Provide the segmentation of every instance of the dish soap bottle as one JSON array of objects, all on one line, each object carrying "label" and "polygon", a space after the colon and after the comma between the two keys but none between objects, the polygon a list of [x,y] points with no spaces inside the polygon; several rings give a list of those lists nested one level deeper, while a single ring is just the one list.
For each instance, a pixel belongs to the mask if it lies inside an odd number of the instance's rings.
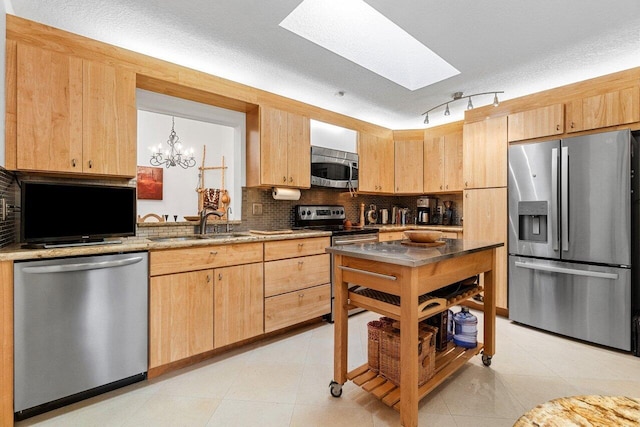
[{"label": "dish soap bottle", "polygon": [[466,348],[473,348],[477,346],[477,317],[469,312],[469,307],[462,307],[461,311],[454,315],[455,332],[454,333],[453,340],[455,345]]},{"label": "dish soap bottle", "polygon": [[359,226],[362,227],[365,225],[364,204],[365,203],[361,203],[360,206],[360,207]]}]

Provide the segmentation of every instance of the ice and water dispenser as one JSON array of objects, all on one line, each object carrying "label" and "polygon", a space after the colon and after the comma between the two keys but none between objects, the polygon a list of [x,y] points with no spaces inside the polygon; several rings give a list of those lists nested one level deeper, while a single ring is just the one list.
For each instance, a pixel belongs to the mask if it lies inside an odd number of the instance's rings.
[{"label": "ice and water dispenser", "polygon": [[518,237],[519,241],[547,242],[548,208],[548,201],[520,201],[518,204]]}]

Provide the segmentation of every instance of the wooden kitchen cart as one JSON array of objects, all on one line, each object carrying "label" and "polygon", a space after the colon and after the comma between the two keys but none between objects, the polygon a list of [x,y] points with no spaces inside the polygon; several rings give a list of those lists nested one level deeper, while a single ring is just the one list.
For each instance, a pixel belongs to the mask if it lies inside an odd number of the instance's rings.
[{"label": "wooden kitchen cart", "polygon": [[[429,248],[418,248],[402,245],[400,241],[327,248],[334,256],[335,329],[334,342],[334,378],[330,385],[331,394],[335,397],[341,396],[343,384],[349,379],[371,392],[385,403],[399,411],[401,424],[406,427],[418,426],[418,401],[462,366],[473,356],[482,352],[484,364],[488,366],[495,351],[495,319],[496,311],[494,273],[496,262],[496,250],[502,243],[477,242],[460,239],[447,239],[446,245]],[[468,298],[484,290],[484,344],[480,343],[474,348],[466,349],[451,345],[436,356],[436,374],[422,386],[418,387],[418,353],[416,349],[419,321],[457,304],[461,299],[435,304],[418,304],[421,296],[480,273],[484,273],[484,289],[476,288],[462,297]],[[368,369],[367,364],[347,373],[348,323],[348,310],[354,306],[360,306],[400,321],[400,387],[396,386]],[[401,305],[397,306],[348,291],[348,286],[354,284],[399,297]]]}]

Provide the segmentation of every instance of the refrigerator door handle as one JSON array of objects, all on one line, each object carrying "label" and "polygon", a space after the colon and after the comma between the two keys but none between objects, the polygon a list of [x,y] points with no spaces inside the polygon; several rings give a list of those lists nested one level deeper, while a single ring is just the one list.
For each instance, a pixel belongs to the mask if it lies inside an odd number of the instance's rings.
[{"label": "refrigerator door handle", "polygon": [[551,196],[550,207],[552,242],[552,247],[555,252],[559,249],[558,226],[558,149],[554,147],[551,151]]},{"label": "refrigerator door handle", "polygon": [[569,158],[568,147],[561,147],[561,163],[560,167],[561,175],[561,213],[562,247],[563,251],[569,251],[569,175]]},{"label": "refrigerator door handle", "polygon": [[591,271],[568,268],[560,267],[549,265],[545,265],[523,262],[516,261],[514,266],[528,269],[545,271],[557,273],[591,277],[615,280],[618,280],[619,275],[615,273],[611,273]]}]

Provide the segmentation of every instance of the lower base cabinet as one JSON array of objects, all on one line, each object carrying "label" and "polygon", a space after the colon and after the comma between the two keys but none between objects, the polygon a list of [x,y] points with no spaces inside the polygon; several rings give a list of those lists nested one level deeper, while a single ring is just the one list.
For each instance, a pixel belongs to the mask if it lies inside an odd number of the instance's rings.
[{"label": "lower base cabinet", "polygon": [[330,284],[326,284],[270,297],[265,299],[265,332],[270,332],[321,316],[330,312],[331,308],[331,288]]},{"label": "lower base cabinet", "polygon": [[191,272],[152,277],[150,281],[149,362],[149,368],[153,368],[211,350],[214,346],[213,339],[213,270],[204,270]]},{"label": "lower base cabinet", "polygon": [[214,269],[214,276],[214,347],[217,348],[260,335],[264,332],[264,318],[263,314],[264,306],[263,263],[252,264]]},{"label": "lower base cabinet", "polygon": [[331,244],[328,237],[319,237],[255,243],[203,246],[150,251],[149,369],[163,367],[158,371],[166,369],[166,365],[306,321],[331,313],[330,256],[323,250]]}]

